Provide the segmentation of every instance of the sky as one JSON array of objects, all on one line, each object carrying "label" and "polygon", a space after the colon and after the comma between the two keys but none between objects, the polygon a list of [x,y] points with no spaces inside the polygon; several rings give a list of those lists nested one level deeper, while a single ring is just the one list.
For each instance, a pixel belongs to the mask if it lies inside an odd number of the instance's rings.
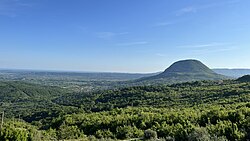
[{"label": "sky", "polygon": [[198,59],[211,68],[250,68],[250,22],[250,0],[0,0],[0,68],[48,70],[89,71],[102,72],[132,72],[141,73],[162,71],[174,62],[179,60],[188,59]]}]

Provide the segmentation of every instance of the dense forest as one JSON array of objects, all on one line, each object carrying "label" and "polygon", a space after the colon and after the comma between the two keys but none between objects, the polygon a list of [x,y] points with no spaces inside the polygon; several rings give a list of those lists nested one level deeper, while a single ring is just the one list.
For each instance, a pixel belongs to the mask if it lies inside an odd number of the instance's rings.
[{"label": "dense forest", "polygon": [[143,140],[178,140],[182,141],[191,140],[228,140],[232,141],[237,140],[245,140],[250,138],[250,83],[231,80],[226,80],[222,81],[201,81],[181,83],[168,85],[136,86],[80,93],[54,86],[46,86],[18,81],[3,81],[0,83],[1,111],[5,111],[3,127],[1,129],[1,140],[68,140],[72,139],[85,140],[122,140],[126,139]]}]

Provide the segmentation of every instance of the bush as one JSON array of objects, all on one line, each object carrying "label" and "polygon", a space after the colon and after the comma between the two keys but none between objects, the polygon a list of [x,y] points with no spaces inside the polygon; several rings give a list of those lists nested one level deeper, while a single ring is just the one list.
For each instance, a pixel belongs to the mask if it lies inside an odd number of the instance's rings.
[{"label": "bush", "polygon": [[95,135],[96,137],[100,139],[103,138],[114,138],[114,137],[113,133],[109,130],[98,130]]},{"label": "bush", "polygon": [[80,130],[77,126],[68,126],[64,124],[61,126],[60,127],[58,131],[58,135],[59,139],[74,139],[85,138],[85,136],[83,132],[81,131]]},{"label": "bush", "polygon": [[175,138],[169,136],[165,138],[165,141],[175,141]]},{"label": "bush", "polygon": [[150,129],[146,130],[144,132],[144,139],[156,139],[157,137],[157,132]]},{"label": "bush", "polygon": [[143,131],[138,129],[136,126],[124,126],[122,127],[117,127],[116,131],[117,133],[117,135],[116,135],[118,139],[125,139],[138,138],[143,136]]},{"label": "bush", "polygon": [[189,134],[188,139],[190,141],[210,141],[210,135],[206,129],[204,128],[195,128],[193,132]]}]

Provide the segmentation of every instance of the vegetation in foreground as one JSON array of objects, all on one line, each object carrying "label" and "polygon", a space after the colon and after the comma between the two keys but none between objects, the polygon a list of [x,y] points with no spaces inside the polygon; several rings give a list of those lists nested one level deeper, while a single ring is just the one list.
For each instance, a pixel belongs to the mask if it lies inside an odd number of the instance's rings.
[{"label": "vegetation in foreground", "polygon": [[[19,82],[1,82],[1,109],[6,111],[6,118],[1,131],[1,140],[70,140],[74,139],[83,140],[96,140],[100,139],[113,140],[123,140],[127,139],[144,140],[178,140],[182,141],[191,140],[231,140],[229,141],[250,139],[250,82],[229,81],[202,81],[192,82],[170,85],[146,86],[139,86],[94,92],[89,94],[77,93],[71,94],[59,88],[30,84]],[[20,106],[20,102],[27,102],[27,105],[39,105],[38,101],[46,100],[53,105],[50,109],[45,105],[40,105],[42,109],[30,110],[31,106]],[[23,111],[27,110],[30,114],[25,114],[25,112],[20,112],[21,122],[14,119],[20,117],[11,110],[8,110],[8,106],[19,109]],[[26,100],[22,100],[18,95],[23,94],[23,90],[28,97]],[[45,92],[50,90],[50,94]]]}]

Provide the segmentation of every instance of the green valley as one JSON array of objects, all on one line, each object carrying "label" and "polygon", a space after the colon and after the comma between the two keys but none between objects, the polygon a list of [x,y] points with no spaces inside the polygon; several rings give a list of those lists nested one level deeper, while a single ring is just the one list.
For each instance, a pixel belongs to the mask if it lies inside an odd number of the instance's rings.
[{"label": "green valley", "polygon": [[[33,81],[7,79],[0,81],[0,110],[2,113],[3,119],[0,137],[1,140],[25,140],[29,141],[50,140],[81,140],[85,141],[110,140],[143,140],[176,141],[201,141],[226,141],[245,140],[250,139],[250,83],[247,76],[234,80],[222,75],[217,74],[200,62],[196,60],[183,60],[175,63],[161,73],[136,79],[117,81],[103,80],[99,81],[106,87],[100,87],[96,89],[77,91],[69,87],[65,87],[61,85],[48,84],[44,85],[41,80],[46,78],[42,75],[34,77]],[[87,81],[89,86],[98,87],[95,80],[90,80],[82,79],[82,81]],[[69,76],[59,78],[65,82],[73,81]],[[59,80],[51,77],[55,83]]]}]

